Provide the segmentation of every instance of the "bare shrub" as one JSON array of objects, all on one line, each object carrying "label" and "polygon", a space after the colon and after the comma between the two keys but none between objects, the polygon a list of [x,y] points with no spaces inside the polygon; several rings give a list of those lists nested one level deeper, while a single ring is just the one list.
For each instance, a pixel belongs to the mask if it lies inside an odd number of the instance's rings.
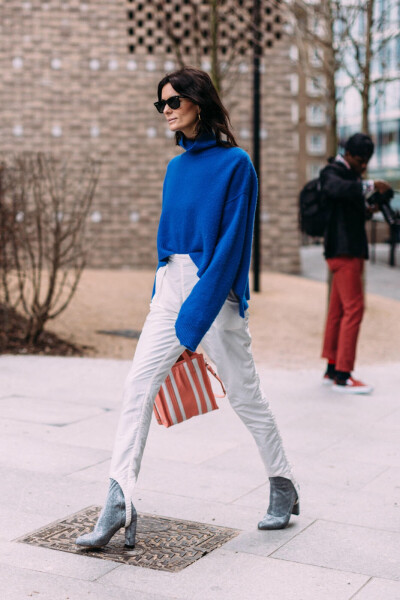
[{"label": "bare shrub", "polygon": [[93,199],[99,175],[99,163],[89,158],[82,161],[79,173],[72,171],[67,161],[58,159],[48,153],[22,153],[4,164],[0,173],[0,265],[1,271],[0,285],[4,305],[11,307],[17,307],[27,315],[26,343],[36,344],[47,321],[55,318],[66,309],[76,290],[87,260],[88,248],[85,236],[88,213]]}]

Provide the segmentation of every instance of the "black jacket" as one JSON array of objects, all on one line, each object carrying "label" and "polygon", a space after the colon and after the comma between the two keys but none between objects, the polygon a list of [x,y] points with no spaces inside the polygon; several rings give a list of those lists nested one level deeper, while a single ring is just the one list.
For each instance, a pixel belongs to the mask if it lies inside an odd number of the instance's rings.
[{"label": "black jacket", "polygon": [[339,161],[330,158],[328,165],[320,172],[321,188],[330,210],[330,217],[324,238],[325,258],[331,258],[343,255],[368,259],[368,246],[365,225],[367,214],[362,188],[362,183],[357,173]]}]

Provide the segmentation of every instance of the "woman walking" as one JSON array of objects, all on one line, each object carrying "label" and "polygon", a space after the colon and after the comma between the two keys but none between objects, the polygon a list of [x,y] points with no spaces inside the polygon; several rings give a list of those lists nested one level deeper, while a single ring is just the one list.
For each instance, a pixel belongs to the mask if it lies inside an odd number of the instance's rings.
[{"label": "woman walking", "polygon": [[154,400],[169,371],[185,348],[195,351],[199,342],[215,364],[227,390],[231,405],[253,435],[270,480],[270,502],[266,515],[258,525],[259,529],[278,529],[286,527],[292,514],[299,514],[298,488],[294,480],[273,415],[263,394],[252,356],[247,311],[249,295],[248,275],[250,263],[253,224],[257,193],[257,179],[249,156],[238,147],[231,131],[229,117],[207,73],[187,67],[166,76],[159,82],[156,108],[165,118],[184,152],[170,161],[163,186],[163,202],[157,240],[159,261],[150,311],[143,328],[124,390],[123,406],[117,432],[110,470],[110,487],[105,506],[92,533],[79,537],[76,542],[81,547],[97,548],[106,544],[121,527],[125,527],[126,546],[134,547],[137,516],[132,499],[151,420]]}]

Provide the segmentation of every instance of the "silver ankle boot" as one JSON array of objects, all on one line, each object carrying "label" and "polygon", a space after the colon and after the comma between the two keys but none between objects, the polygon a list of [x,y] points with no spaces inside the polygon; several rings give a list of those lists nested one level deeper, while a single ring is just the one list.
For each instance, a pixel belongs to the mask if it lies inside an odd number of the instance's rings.
[{"label": "silver ankle boot", "polygon": [[[87,548],[99,548],[106,545],[117,531],[121,528],[125,526],[126,514],[125,499],[121,488],[117,481],[110,479],[110,486],[105,506],[103,508],[94,529],[91,533],[85,534],[77,538],[75,543],[79,546]],[[134,548],[135,543],[137,520],[137,513],[132,503],[132,516],[130,524],[125,529],[125,547]]]},{"label": "silver ankle boot", "polygon": [[299,500],[297,492],[291,480],[283,477],[270,477],[270,503],[266,514],[262,520],[258,524],[258,529],[263,530],[283,529],[288,525],[291,514],[299,515]]}]

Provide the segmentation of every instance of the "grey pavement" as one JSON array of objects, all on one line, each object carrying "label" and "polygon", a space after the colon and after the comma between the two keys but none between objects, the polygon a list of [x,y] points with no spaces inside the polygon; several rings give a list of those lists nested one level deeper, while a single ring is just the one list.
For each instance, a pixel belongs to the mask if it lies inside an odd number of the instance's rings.
[{"label": "grey pavement", "polygon": [[[389,251],[389,246],[386,244],[377,244],[375,250],[375,263],[372,260],[366,261],[366,292],[386,297],[395,299],[400,301],[400,243],[396,248],[396,267],[390,267],[388,263]],[[327,269],[326,264],[323,258],[323,248],[320,244],[301,247],[301,254],[302,276],[317,281],[326,281],[327,277]]]},{"label": "grey pavement", "polygon": [[377,386],[374,394],[366,397],[342,397],[320,384],[321,372],[308,370],[297,371],[271,370],[259,364],[260,377],[273,407],[288,453],[301,487],[301,516],[292,518],[290,526],[283,531],[259,532],[255,526],[267,507],[267,484],[255,444],[225,400],[220,400],[220,410],[166,430],[153,421],[135,499],[138,511],[240,529],[240,535],[178,573],[167,573],[29,545],[16,541],[19,537],[94,504],[102,504],[108,487],[108,470],[124,378],[129,368],[129,361],[28,356],[1,356],[0,361],[1,434],[0,439],[0,569],[1,599],[78,600],[93,598],[100,600],[201,600],[309,600],[392,600],[400,598],[400,393],[400,364],[374,366],[358,370]]},{"label": "grey pavement", "polygon": [[[321,372],[313,370],[284,371],[259,365],[260,378],[276,416],[288,454],[301,487],[301,512],[284,531],[259,532],[255,526],[267,508],[268,484],[253,440],[230,408],[227,400],[219,400],[220,410],[166,430],[153,420],[134,502],[138,511],[240,529],[240,535],[178,573],[169,573],[23,544],[16,539],[93,504],[102,504],[107,490],[110,457],[118,416],[123,383],[130,361],[8,355],[0,357],[0,597],[4,600],[83,600],[89,598],[106,600],[400,600],[400,363],[360,367],[357,373],[375,385],[374,395],[363,397],[342,396],[321,385]],[[393,269],[384,265],[386,246],[378,247],[377,264],[368,266],[367,290],[400,300],[400,268]],[[325,281],[326,274],[321,248],[313,246],[302,250],[303,276]]]}]

